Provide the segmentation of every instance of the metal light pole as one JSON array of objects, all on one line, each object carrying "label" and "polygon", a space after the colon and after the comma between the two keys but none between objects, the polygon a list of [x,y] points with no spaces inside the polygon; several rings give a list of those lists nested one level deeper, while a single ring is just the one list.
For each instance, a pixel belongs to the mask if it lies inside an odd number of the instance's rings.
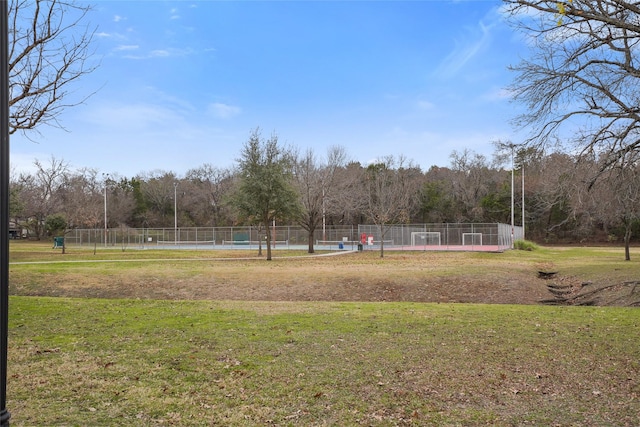
[{"label": "metal light pole", "polygon": [[0,264],[0,426],[9,426],[10,414],[6,407],[8,336],[8,312],[9,300],[8,296],[9,280],[9,186],[10,166],[9,157],[10,153],[9,146],[9,68],[8,45],[8,0],[0,0],[0,133]]},{"label": "metal light pole", "polygon": [[524,173],[525,175],[524,168],[524,164],[521,164],[522,189],[522,224],[521,222],[522,228],[522,240],[525,240],[525,188],[524,186],[525,182]]},{"label": "metal light pole", "polygon": [[514,157],[513,146],[512,144],[511,161],[511,216],[511,243],[512,249],[514,244]]},{"label": "metal light pole", "polygon": [[323,179],[322,188],[322,236],[323,234],[322,240],[326,242],[326,222],[325,201],[325,192],[324,181]]},{"label": "metal light pole", "polygon": [[106,176],[104,186],[104,244],[105,248],[107,246],[108,232],[107,208],[107,192],[108,174],[104,175]]},{"label": "metal light pole", "polygon": [[174,245],[177,245],[177,187],[178,183],[174,181]]}]

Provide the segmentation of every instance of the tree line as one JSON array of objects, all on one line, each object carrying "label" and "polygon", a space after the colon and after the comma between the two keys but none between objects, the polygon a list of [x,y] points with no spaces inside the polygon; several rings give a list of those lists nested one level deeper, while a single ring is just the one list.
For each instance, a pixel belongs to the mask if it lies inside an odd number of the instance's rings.
[{"label": "tree line", "polygon": [[[635,3],[617,0],[571,1],[541,0],[504,0],[501,12],[517,34],[529,41],[529,53],[510,68],[515,78],[508,88],[513,100],[526,108],[514,121],[515,126],[529,134],[520,145],[499,144],[492,159],[471,151],[453,152],[449,167],[432,167],[425,172],[402,156],[387,156],[367,166],[347,159],[344,148],[334,147],[322,156],[312,152],[301,154],[278,144],[275,134],[266,140],[254,131],[242,152],[243,159],[230,169],[204,163],[181,176],[171,171],[150,171],[130,178],[85,168],[74,169],[63,160],[53,158],[47,163],[36,162],[36,173],[12,176],[9,192],[11,219],[27,229],[32,237],[40,239],[60,227],[96,227],[100,226],[167,227],[177,216],[180,227],[263,223],[274,218],[313,230],[321,220],[331,224],[375,223],[383,229],[388,224],[404,222],[510,222],[512,213],[524,210],[526,237],[540,242],[623,240],[627,250],[638,224],[638,165],[640,161],[640,110],[636,87],[640,73],[634,53],[640,38],[640,11]],[[69,98],[75,83],[99,65],[92,60],[95,29],[87,21],[92,8],[68,0],[9,1],[9,133],[28,133],[44,124],[58,126],[61,112],[88,99],[91,93]],[[516,185],[526,173],[523,189]],[[512,206],[511,188],[517,193]]]},{"label": "tree line", "polygon": [[190,169],[182,177],[171,171],[158,170],[127,177],[88,168],[73,168],[63,160],[53,157],[46,162],[35,160],[35,172],[13,173],[10,186],[10,220],[28,231],[29,238],[42,239],[63,229],[96,228],[121,226],[143,228],[173,227],[176,220],[179,227],[211,227],[245,225],[266,226],[276,219],[279,224],[299,225],[309,232],[309,251],[313,252],[313,233],[323,223],[328,227],[370,223],[383,228],[389,224],[491,222],[510,223],[513,211],[516,225],[521,225],[523,212],[527,239],[543,243],[602,242],[630,242],[638,227],[640,215],[640,168],[626,164],[593,180],[594,171],[600,171],[607,157],[576,155],[560,152],[547,153],[533,148],[498,143],[491,158],[469,150],[451,152],[449,167],[433,166],[425,171],[404,156],[390,155],[367,165],[349,159],[345,147],[333,146],[321,155],[310,149],[302,153],[294,147],[282,146],[275,134],[265,139],[256,128],[242,148],[238,162],[231,167],[220,167],[207,163]]}]

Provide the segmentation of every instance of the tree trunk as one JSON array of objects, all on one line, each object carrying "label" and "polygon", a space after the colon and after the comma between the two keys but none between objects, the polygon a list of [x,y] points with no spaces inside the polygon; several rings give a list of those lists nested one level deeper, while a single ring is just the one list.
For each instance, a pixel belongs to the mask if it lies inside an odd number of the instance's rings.
[{"label": "tree trunk", "polygon": [[308,253],[312,254],[313,253],[315,252],[314,247],[314,230],[310,230],[312,229],[308,230]]},{"label": "tree trunk", "polygon": [[625,228],[625,235],[624,239],[625,247],[625,261],[630,261],[630,249],[629,244],[630,246],[630,240],[632,233],[631,224],[627,224]]},{"label": "tree trunk", "polygon": [[266,240],[267,254],[266,260],[268,261],[272,260],[271,240],[272,240],[271,232],[270,227],[266,226],[265,229]]}]

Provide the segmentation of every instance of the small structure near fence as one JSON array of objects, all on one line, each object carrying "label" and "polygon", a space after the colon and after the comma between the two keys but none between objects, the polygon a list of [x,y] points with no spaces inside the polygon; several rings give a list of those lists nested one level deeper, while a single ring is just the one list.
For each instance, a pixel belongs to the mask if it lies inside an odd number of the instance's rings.
[{"label": "small structure near fence", "polygon": [[[316,230],[314,237],[315,248],[319,250],[367,250],[378,249],[383,240],[385,250],[409,250],[500,251],[512,248],[514,240],[523,239],[523,227],[498,223],[475,224],[471,223],[443,223],[441,224],[401,224],[385,226],[385,233],[382,237],[380,227],[375,225],[361,225],[349,227],[334,227]],[[245,226],[239,227],[142,228],[121,227],[110,229],[105,234],[104,229],[76,229],[68,231],[65,236],[65,246],[91,246],[99,248],[107,248],[112,247],[138,249],[170,248],[177,249],[255,249],[266,244],[264,237],[264,228]],[[278,226],[272,228],[272,249],[306,249],[308,245],[308,232],[298,226]]]}]

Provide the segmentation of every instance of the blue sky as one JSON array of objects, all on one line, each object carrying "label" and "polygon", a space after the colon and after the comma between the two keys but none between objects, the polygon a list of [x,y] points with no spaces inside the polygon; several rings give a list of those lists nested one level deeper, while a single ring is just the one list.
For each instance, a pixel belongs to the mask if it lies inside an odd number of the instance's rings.
[{"label": "blue sky", "polygon": [[94,60],[100,62],[99,68],[75,86],[78,97],[96,91],[84,104],[68,110],[59,118],[66,131],[46,126],[29,135],[31,141],[16,133],[11,139],[11,160],[14,170],[29,170],[35,158],[45,162],[52,156],[67,161],[74,168],[91,167],[103,172],[131,176],[150,171],[172,171],[180,175],[207,162],[218,167],[232,167],[251,131],[260,126],[265,137],[277,132],[280,141],[298,148],[302,152],[311,147],[321,157],[331,145],[344,146],[349,157],[364,164],[386,155],[403,155],[426,170],[433,165],[448,166],[451,152],[467,149],[490,156],[494,140],[520,142],[510,122],[517,107],[509,100],[506,89],[514,75],[506,69],[527,53],[524,43],[502,20],[498,1],[97,1],[89,22],[97,27]]}]

